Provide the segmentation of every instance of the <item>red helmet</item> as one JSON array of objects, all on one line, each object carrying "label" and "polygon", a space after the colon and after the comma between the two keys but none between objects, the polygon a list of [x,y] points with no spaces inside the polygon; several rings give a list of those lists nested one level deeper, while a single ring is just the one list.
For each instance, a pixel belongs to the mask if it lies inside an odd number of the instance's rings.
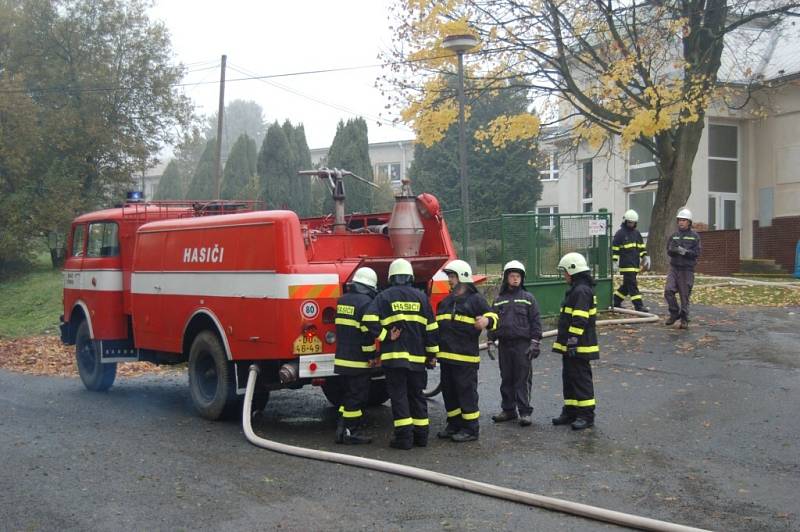
[{"label": "red helmet", "polygon": [[427,193],[423,193],[416,197],[418,210],[423,218],[434,218],[440,215],[441,209],[437,198],[431,194]]}]

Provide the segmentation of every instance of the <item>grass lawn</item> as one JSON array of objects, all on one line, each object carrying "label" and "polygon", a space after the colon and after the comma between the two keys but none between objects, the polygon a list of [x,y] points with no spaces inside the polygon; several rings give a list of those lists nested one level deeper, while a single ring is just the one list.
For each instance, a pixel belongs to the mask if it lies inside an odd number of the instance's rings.
[{"label": "grass lawn", "polygon": [[42,254],[27,272],[0,278],[0,337],[19,337],[46,334],[58,335],[59,316],[63,313],[62,304],[62,275],[60,271],[52,269],[49,256]]}]

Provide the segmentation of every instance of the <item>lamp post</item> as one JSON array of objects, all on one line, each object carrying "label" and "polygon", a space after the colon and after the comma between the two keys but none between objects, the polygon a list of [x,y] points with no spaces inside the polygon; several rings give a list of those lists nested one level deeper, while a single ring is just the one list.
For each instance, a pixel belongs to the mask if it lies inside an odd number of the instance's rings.
[{"label": "lamp post", "polygon": [[468,177],[466,159],[466,146],[464,116],[464,90],[463,57],[464,53],[474,48],[479,42],[476,37],[466,34],[451,35],[444,38],[442,46],[447,49],[454,51],[458,57],[458,92],[459,114],[459,152],[462,216],[463,230],[462,259],[469,261],[468,250],[470,237],[469,218],[469,202]]}]

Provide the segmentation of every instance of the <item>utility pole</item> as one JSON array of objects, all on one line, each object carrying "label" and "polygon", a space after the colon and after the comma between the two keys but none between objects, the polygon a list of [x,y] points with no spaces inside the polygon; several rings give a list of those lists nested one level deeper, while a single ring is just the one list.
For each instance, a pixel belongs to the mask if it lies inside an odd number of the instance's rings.
[{"label": "utility pole", "polygon": [[215,182],[216,186],[216,199],[220,199],[222,168],[221,156],[222,138],[223,125],[224,103],[225,73],[227,55],[221,55],[221,68],[220,79],[219,98],[218,121],[217,129],[216,150]]}]

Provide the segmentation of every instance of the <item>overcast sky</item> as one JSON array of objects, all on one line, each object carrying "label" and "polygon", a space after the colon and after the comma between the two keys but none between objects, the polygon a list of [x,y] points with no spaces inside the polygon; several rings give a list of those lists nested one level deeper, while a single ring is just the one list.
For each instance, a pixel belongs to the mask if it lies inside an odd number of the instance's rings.
[{"label": "overcast sky", "polygon": [[387,102],[373,86],[380,68],[369,68],[340,72],[283,77],[269,80],[231,81],[239,78],[378,64],[378,53],[389,48],[391,41],[388,18],[389,0],[304,0],[282,1],[228,0],[224,2],[208,0],[157,0],[150,16],[165,23],[170,32],[176,59],[189,67],[186,83],[217,82],[185,87],[186,94],[194,100],[200,114],[209,114],[217,111],[220,55],[227,54],[227,68],[225,94],[226,103],[236,99],[253,100],[261,105],[267,122],[289,120],[304,124],[309,146],[314,149],[331,145],[339,120],[362,115],[368,122],[370,143],[414,138],[411,130],[405,125],[378,125],[377,121]]}]

